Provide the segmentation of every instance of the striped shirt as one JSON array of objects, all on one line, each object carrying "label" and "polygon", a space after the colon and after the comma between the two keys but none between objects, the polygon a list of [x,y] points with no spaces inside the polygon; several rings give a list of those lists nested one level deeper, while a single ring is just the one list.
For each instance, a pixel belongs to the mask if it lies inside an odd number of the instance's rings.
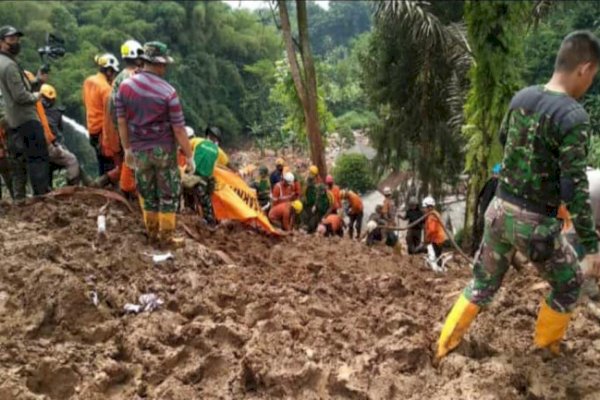
[{"label": "striped shirt", "polygon": [[176,91],[170,84],[160,77],[147,71],[143,71],[123,81],[120,85],[115,103],[117,117],[126,119],[128,125],[131,147],[133,151],[143,151],[159,146],[167,150],[175,149],[175,138],[171,127],[184,127],[185,123],[181,105]]}]

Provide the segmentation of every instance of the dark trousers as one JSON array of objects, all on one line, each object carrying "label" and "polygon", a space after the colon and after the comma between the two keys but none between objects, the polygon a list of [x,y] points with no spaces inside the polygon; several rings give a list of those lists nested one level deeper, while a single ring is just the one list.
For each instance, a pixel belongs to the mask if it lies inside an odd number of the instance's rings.
[{"label": "dark trousers", "polygon": [[90,144],[95,150],[98,162],[98,167],[99,177],[107,173],[112,170],[115,166],[112,158],[109,158],[102,155],[100,142],[101,138],[101,133],[94,134],[90,133]]},{"label": "dark trousers", "polygon": [[11,162],[11,166],[13,193],[15,200],[23,200],[26,196],[26,186],[28,174],[34,195],[42,195],[46,193],[50,190],[49,176],[49,158],[46,140],[44,134],[43,128],[40,122],[36,120],[32,120],[27,122],[16,128],[8,131],[8,149]]},{"label": "dark trousers", "polygon": [[[14,198],[12,178],[10,160],[8,157],[0,158],[0,174],[7,188],[11,198]],[[0,199],[2,196],[2,192],[0,188]]]},{"label": "dark trousers", "polygon": [[354,228],[355,228],[357,233],[356,237],[360,239],[362,225],[363,215],[362,211],[361,213],[355,214],[349,214],[349,226],[348,233],[349,231],[349,236],[352,240],[353,236]]},{"label": "dark trousers", "polygon": [[421,230],[419,229],[409,229],[407,232],[406,238],[406,242],[409,254],[416,254],[419,246],[420,246],[421,242]]}]

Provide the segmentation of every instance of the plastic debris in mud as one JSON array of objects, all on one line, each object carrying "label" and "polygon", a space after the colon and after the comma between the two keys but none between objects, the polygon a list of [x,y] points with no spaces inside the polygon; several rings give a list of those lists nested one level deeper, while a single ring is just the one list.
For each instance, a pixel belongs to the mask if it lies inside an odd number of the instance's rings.
[{"label": "plastic debris in mud", "polygon": [[170,252],[166,252],[168,253],[153,254],[149,253],[145,253],[143,254],[151,258],[154,264],[158,264],[174,259],[174,255]]},{"label": "plastic debris in mud", "polygon": [[96,291],[92,291],[90,294],[90,297],[92,302],[95,307],[98,307],[99,303],[99,297]]},{"label": "plastic debris in mud", "polygon": [[106,216],[104,215],[99,215],[97,219],[97,229],[98,237],[102,239],[106,239]]},{"label": "plastic debris in mud", "polygon": [[[447,262],[453,258],[453,253],[445,253],[439,256],[441,257],[436,257],[435,251],[432,245],[430,243],[427,247],[427,254],[426,261],[429,267],[435,272],[440,272],[442,273],[447,271],[446,266]],[[441,265],[437,264],[441,259]]]},{"label": "plastic debris in mud", "polygon": [[151,293],[140,295],[138,300],[139,304],[135,304],[129,303],[125,304],[124,311],[130,313],[150,312],[154,311],[164,304],[164,301],[155,294]]}]

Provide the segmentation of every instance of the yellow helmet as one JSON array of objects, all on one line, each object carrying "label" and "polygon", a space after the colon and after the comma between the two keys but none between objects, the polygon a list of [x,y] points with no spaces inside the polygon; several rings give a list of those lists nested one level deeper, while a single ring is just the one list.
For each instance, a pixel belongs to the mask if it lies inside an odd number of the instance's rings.
[{"label": "yellow helmet", "polygon": [[318,167],[314,165],[311,165],[309,169],[310,174],[314,176],[317,176],[319,173]]},{"label": "yellow helmet", "polygon": [[121,57],[124,59],[130,59],[134,60],[139,58],[143,53],[143,47],[138,41],[134,40],[128,40],[122,44],[121,49]]},{"label": "yellow helmet", "polygon": [[97,65],[98,66],[102,68],[110,68],[117,72],[119,71],[119,62],[115,56],[109,53],[104,53],[106,54],[95,56],[94,60]]},{"label": "yellow helmet", "polygon": [[48,84],[43,84],[41,87],[40,91],[41,95],[48,99],[52,100],[56,99],[57,95],[57,93],[54,87]]},{"label": "yellow helmet", "polygon": [[283,166],[285,162],[284,162],[283,158],[278,158],[276,161],[276,166]]},{"label": "yellow helmet", "polygon": [[291,203],[291,204],[296,213],[297,214],[301,214],[303,210],[303,204],[300,200],[296,200]]}]

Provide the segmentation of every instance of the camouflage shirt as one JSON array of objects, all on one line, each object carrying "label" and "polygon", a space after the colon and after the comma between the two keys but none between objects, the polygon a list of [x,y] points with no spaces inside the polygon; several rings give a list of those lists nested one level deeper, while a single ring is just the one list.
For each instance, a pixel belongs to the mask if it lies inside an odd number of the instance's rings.
[{"label": "camouflage shirt", "polygon": [[500,134],[501,141],[505,147],[502,171],[500,175],[500,188],[504,191],[534,203],[558,208],[562,201],[566,204],[571,215],[581,244],[587,253],[597,253],[598,245],[590,202],[588,183],[586,172],[586,162],[589,144],[589,118],[586,112],[578,102],[565,94],[550,91],[541,86],[532,86],[522,90],[513,97],[507,114],[503,122]]}]

